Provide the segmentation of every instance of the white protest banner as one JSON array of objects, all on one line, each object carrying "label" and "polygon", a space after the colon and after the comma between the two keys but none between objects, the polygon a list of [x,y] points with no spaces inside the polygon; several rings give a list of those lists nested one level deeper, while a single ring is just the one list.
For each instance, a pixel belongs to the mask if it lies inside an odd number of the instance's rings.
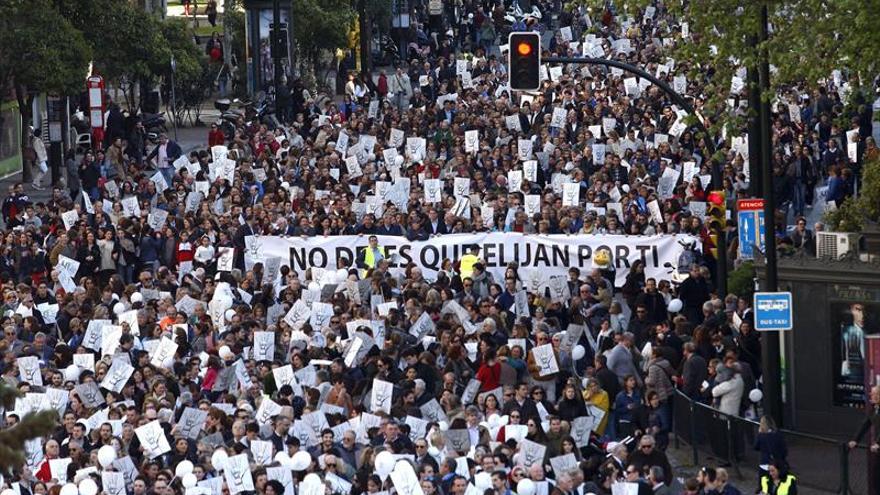
[{"label": "white protest banner", "polygon": [[470,184],[471,182],[469,178],[455,177],[454,180],[454,189],[453,187],[455,197],[464,197],[470,195]]},{"label": "white protest banner", "polygon": [[62,218],[64,225],[66,231],[72,229],[78,220],[79,216],[76,210],[70,210],[62,213]]},{"label": "white protest banner", "polygon": [[159,420],[155,420],[135,429],[135,432],[145,452],[150,459],[155,458],[171,450],[171,448]]},{"label": "white protest banner", "polygon": [[535,160],[527,160],[523,162],[523,170],[525,179],[531,182],[537,182],[537,172],[538,162]]},{"label": "white protest banner", "polygon": [[134,372],[134,367],[120,359],[114,359],[111,366],[104,379],[101,383],[101,387],[118,393],[121,393],[125,384]]},{"label": "white protest banner", "polygon": [[519,139],[517,142],[518,157],[520,161],[524,161],[532,159],[533,147],[533,142],[528,139]]},{"label": "white protest banner", "polygon": [[394,148],[398,148],[404,144],[405,134],[403,130],[392,128],[390,132],[389,145]]},{"label": "white protest banner", "polygon": [[219,247],[218,250],[219,255],[217,263],[217,272],[228,272],[232,270],[233,266],[235,247]]},{"label": "white protest banner", "polygon": [[26,382],[35,387],[42,387],[43,385],[42,376],[40,371],[39,358],[36,356],[22,356],[17,359],[20,377],[23,382]]},{"label": "white protest banner", "polygon": [[122,198],[121,202],[125,216],[130,217],[139,218],[141,215],[141,210],[138,201],[137,197],[133,196]]},{"label": "white protest banner", "polygon": [[335,150],[340,153],[343,157],[346,155],[348,148],[349,142],[349,138],[348,134],[344,132],[340,132],[336,141],[335,146]]},{"label": "white protest banner", "polygon": [[553,110],[551,122],[551,127],[562,128],[565,126],[566,112],[564,108],[556,107]]},{"label": "white protest banner", "polygon": [[661,210],[659,204],[657,200],[652,200],[647,204],[652,220],[655,224],[659,224],[663,222],[663,218]]},{"label": "white protest banner", "polygon": [[468,153],[476,153],[479,148],[479,130],[469,130],[465,132],[465,151]]},{"label": "white protest banner", "polygon": [[508,192],[519,192],[522,185],[523,178],[523,174],[522,170],[512,170],[507,173],[508,187]]},{"label": "white protest banner", "polygon": [[672,197],[679,178],[681,174],[679,171],[669,166],[667,166],[659,180],[658,185],[658,193],[662,199],[667,199]]},{"label": "white protest banner", "polygon": [[207,418],[208,411],[203,411],[197,408],[187,407],[182,414],[177,424],[177,432],[187,438],[194,440],[196,440],[201,432],[204,423]]},{"label": "white protest banner", "polygon": [[224,471],[224,475],[228,487],[231,494],[236,494],[242,492],[254,490],[254,485],[247,454],[243,453],[238,455],[229,457],[226,462]]},{"label": "white protest banner", "polygon": [[536,214],[541,212],[541,200],[542,202],[541,195],[535,194],[533,195],[525,195],[525,199],[523,205],[526,215],[531,218]]},{"label": "white protest banner", "polygon": [[167,211],[159,208],[151,209],[151,210],[148,216],[148,225],[155,231],[161,230],[165,223],[169,214]]},{"label": "white protest banner", "polygon": [[389,382],[377,379],[374,379],[371,393],[370,410],[373,412],[383,411],[387,414],[391,414],[391,407],[393,392],[393,384]]},{"label": "white protest banner", "polygon": [[[401,274],[408,263],[412,262],[422,270],[425,277],[430,280],[435,277],[443,258],[460,259],[472,245],[482,246],[481,256],[496,280],[503,279],[505,269],[510,261],[517,260],[522,268],[538,269],[548,277],[554,275],[567,277],[569,266],[587,270],[592,269],[592,255],[598,248],[608,248],[616,270],[616,285],[622,286],[631,265],[637,260],[645,261],[646,277],[668,280],[670,276],[663,263],[676,264],[683,249],[677,242],[693,242],[693,237],[685,235],[627,236],[619,235],[544,235],[539,238],[515,233],[451,234],[432,238],[425,241],[410,241],[403,237],[378,235],[379,244],[389,252],[400,253],[401,260],[390,260],[390,273],[395,276]],[[337,258],[356,259],[356,253],[367,246],[368,238],[359,236],[330,236],[318,244],[309,238],[263,236],[264,255],[281,257],[283,266],[289,266],[303,277],[308,268],[317,268],[335,271]]]},{"label": "white protest banner", "polygon": [[273,361],[275,352],[275,336],[274,332],[263,332],[259,331],[254,333],[253,346],[253,357],[255,361]]},{"label": "white protest banner", "polygon": [[518,132],[522,132],[521,123],[518,115],[510,115],[505,117],[505,125],[507,129],[513,131]]},{"label": "white protest banner", "polygon": [[178,344],[173,340],[166,336],[160,340],[159,344],[151,354],[151,358],[150,362],[154,367],[165,368],[165,362],[168,360],[173,358],[178,348]]},{"label": "white protest banner", "polygon": [[58,258],[58,263],[55,268],[59,270],[60,273],[64,273],[71,278],[75,278],[79,268],[80,262],[60,254]]},{"label": "white protest banner", "polygon": [[271,464],[273,459],[273,446],[272,442],[254,439],[250,443],[250,450],[256,464],[265,466]]},{"label": "white protest banner", "polygon": [[580,183],[564,183],[563,186],[562,198],[563,200],[563,206],[578,206],[580,198]]},{"label": "white protest banner", "polygon": [[424,183],[425,203],[438,204],[442,201],[442,185],[440,179],[426,179]]},{"label": "white protest banner", "polygon": [[533,353],[535,363],[540,367],[539,372],[539,376],[545,376],[560,372],[559,371],[559,367],[552,344],[546,344],[534,347],[531,352]]},{"label": "white protest banner", "polygon": [[527,439],[522,439],[519,443],[521,458],[520,458],[522,465],[529,466],[536,464],[542,464],[547,450],[546,446]]}]

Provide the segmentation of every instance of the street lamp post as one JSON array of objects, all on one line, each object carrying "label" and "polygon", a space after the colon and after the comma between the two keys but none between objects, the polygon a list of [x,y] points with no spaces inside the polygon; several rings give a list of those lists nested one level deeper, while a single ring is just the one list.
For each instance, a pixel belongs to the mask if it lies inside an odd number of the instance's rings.
[{"label": "street lamp post", "polygon": [[[541,62],[589,65],[598,65],[616,68],[626,71],[645,79],[657,86],[672,99],[674,103],[680,107],[686,112],[696,117],[694,126],[705,135],[705,141],[708,148],[708,159],[711,164],[712,184],[718,189],[722,188],[721,166],[714,162],[715,144],[710,134],[688,101],[665,82],[655,77],[639,67],[615,60],[583,57],[548,57],[541,59]],[[717,236],[717,249],[718,257],[716,270],[717,290],[722,299],[727,295],[727,262],[726,235],[723,229]]]}]

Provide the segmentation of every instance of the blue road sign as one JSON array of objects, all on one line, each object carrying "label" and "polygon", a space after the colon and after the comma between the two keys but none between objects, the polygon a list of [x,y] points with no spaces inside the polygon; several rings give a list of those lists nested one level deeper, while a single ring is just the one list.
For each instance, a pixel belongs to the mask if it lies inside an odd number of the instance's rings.
[{"label": "blue road sign", "polygon": [[793,326],[793,309],[791,292],[755,292],[754,297],[755,329],[759,331],[780,331],[791,330]]},{"label": "blue road sign", "polygon": [[763,199],[744,199],[738,201],[737,210],[737,226],[739,243],[739,253],[741,259],[754,259],[755,247],[758,247],[759,250],[763,250],[764,240],[764,222]]}]

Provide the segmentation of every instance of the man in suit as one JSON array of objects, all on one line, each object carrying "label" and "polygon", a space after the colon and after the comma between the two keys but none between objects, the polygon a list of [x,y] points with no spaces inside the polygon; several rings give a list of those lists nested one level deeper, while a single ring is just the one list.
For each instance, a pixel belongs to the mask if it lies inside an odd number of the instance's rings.
[{"label": "man in suit", "polygon": [[631,350],[634,342],[634,336],[628,332],[618,337],[618,343],[609,351],[608,358],[608,368],[612,370],[618,378],[622,385],[624,378],[630,375],[634,376],[641,387],[641,380],[639,371],[633,359]]},{"label": "man in suit", "polygon": [[652,495],[653,492],[651,484],[644,478],[643,472],[639,470],[639,467],[631,463],[626,468],[625,474],[626,482],[631,483],[636,483],[638,486],[638,491],[637,495]]},{"label": "man in suit", "polygon": [[659,466],[652,466],[650,470],[648,479],[652,486],[653,493],[656,495],[672,495],[672,492],[670,488],[666,483],[666,475],[664,469]]},{"label": "man in suit", "polygon": [[162,174],[165,179],[167,184],[171,186],[174,174],[174,168],[173,164],[183,153],[181,147],[175,142],[168,139],[167,135],[163,133],[159,138],[159,145],[154,148],[148,156],[146,160],[150,161],[155,160],[157,168]]},{"label": "man in suit", "polygon": [[513,399],[505,402],[503,410],[503,415],[508,415],[514,410],[520,410],[522,417],[521,423],[525,424],[528,418],[532,418],[540,421],[540,419],[535,402],[528,396],[529,385],[524,382],[519,382],[516,386]]},{"label": "man in suit", "polygon": [[440,221],[438,211],[434,208],[430,208],[428,211],[428,223],[426,227],[427,230],[430,235],[446,234],[448,231],[445,222]]},{"label": "man in suit", "polygon": [[696,353],[696,347],[693,342],[688,342],[683,345],[683,351],[684,359],[682,365],[682,381],[681,386],[682,392],[690,398],[694,400],[699,398],[703,382],[707,379],[708,373],[708,365],[706,361],[703,357]]}]

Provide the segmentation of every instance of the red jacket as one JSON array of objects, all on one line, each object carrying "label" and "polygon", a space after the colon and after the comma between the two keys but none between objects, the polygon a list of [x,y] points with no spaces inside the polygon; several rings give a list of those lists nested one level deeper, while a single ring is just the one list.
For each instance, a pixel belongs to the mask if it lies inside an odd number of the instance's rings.
[{"label": "red jacket", "polygon": [[225,144],[225,136],[223,132],[219,128],[209,132],[208,140],[210,148],[211,147]]}]

